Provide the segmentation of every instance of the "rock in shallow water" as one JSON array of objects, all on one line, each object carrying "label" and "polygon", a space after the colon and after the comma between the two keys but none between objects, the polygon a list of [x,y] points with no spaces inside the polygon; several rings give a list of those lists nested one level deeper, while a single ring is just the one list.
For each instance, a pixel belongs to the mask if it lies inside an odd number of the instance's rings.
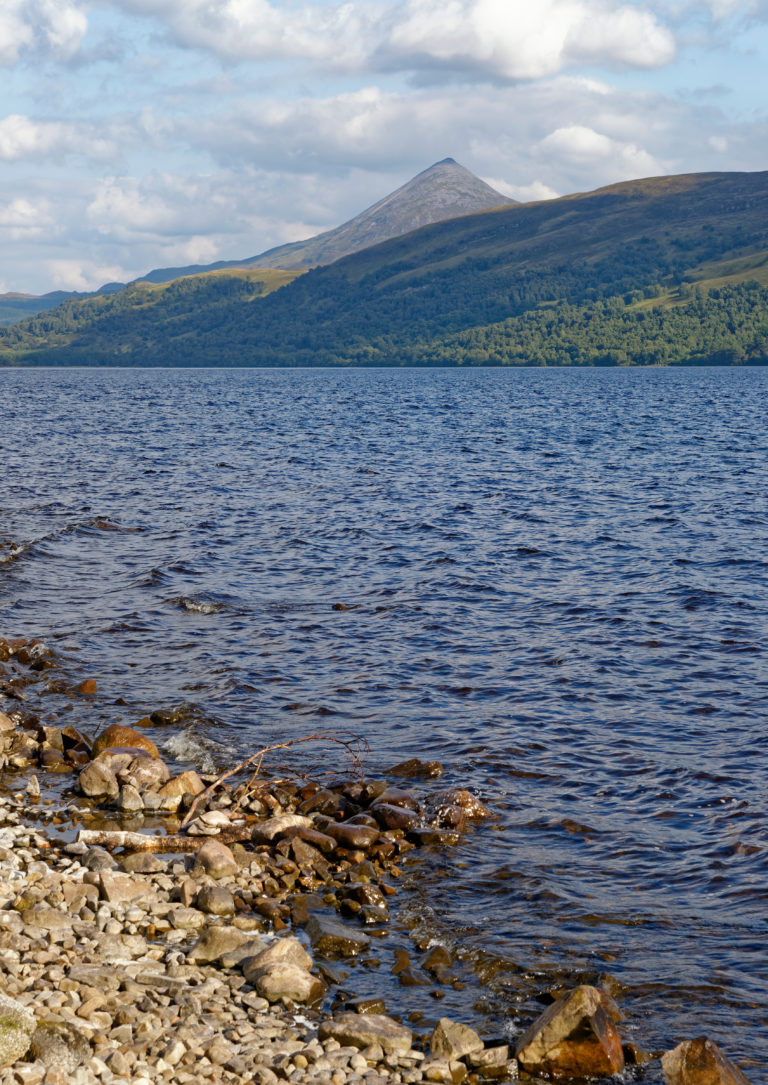
[{"label": "rock in shallow water", "polygon": [[704,1036],[682,1043],[662,1056],[662,1067],[667,1085],[749,1085],[749,1081],[741,1070],[729,1061],[714,1043]]},{"label": "rock in shallow water", "polygon": [[517,1047],[516,1056],[521,1066],[530,1073],[549,1074],[553,1076],[578,1078],[616,1074],[624,1069],[624,1057],[620,1038],[614,1022],[603,1003],[603,995],[598,989],[584,985],[566,993],[549,1007],[530,1027],[521,1038]]}]

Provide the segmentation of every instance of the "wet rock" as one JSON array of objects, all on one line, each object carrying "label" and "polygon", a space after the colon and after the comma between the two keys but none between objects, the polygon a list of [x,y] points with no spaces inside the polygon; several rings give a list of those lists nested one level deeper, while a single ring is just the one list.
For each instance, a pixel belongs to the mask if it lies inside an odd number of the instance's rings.
[{"label": "wet rock", "polygon": [[76,693],[81,696],[92,696],[96,695],[98,691],[97,682],[93,679],[86,679],[77,686],[75,690]]},{"label": "wet rock", "polygon": [[418,846],[425,846],[446,847],[455,846],[460,841],[460,835],[457,831],[430,827],[417,828],[408,831],[407,836],[408,840]]},{"label": "wet rock", "polygon": [[362,1015],[343,1011],[322,1022],[318,1030],[318,1038],[322,1041],[329,1039],[335,1039],[344,1046],[348,1045],[362,1049],[377,1043],[387,1055],[404,1055],[410,1050],[412,1042],[412,1030],[406,1026],[399,1024],[388,1016],[379,1014],[368,1014]]},{"label": "wet rock", "polygon": [[376,800],[377,804],[381,804],[401,807],[419,813],[421,810],[421,805],[412,793],[404,789],[395,787],[388,787]]},{"label": "wet rock", "polygon": [[436,811],[430,820],[430,823],[437,828],[446,828],[454,830],[458,832],[463,832],[466,826],[467,817],[463,808],[459,806],[454,805],[450,806],[440,806]]},{"label": "wet rock", "polygon": [[68,1074],[89,1061],[92,1056],[91,1046],[81,1031],[70,1023],[52,1020],[40,1023],[32,1036],[28,1054],[29,1058],[40,1062],[47,1067],[56,1067]]},{"label": "wet rock", "polygon": [[663,1055],[661,1061],[665,1082],[669,1085],[749,1085],[747,1077],[720,1050],[715,1043],[705,1037],[700,1037],[693,1040],[683,1042]]},{"label": "wet rock", "polygon": [[485,1045],[477,1033],[472,1029],[465,1025],[443,1017],[433,1031],[430,1042],[430,1049],[433,1055],[449,1059],[461,1059],[468,1055],[481,1051]]},{"label": "wet rock", "polygon": [[350,850],[365,850],[376,842],[380,834],[378,830],[366,825],[329,822],[325,828],[325,832],[334,839],[341,846]]},{"label": "wet rock", "polygon": [[219,916],[232,915],[235,911],[235,904],[233,894],[222,886],[204,886],[197,892],[196,907],[206,913]]},{"label": "wet rock", "polygon": [[119,786],[115,774],[105,762],[92,761],[83,768],[79,776],[79,787],[81,792],[88,797],[115,799],[119,793]]},{"label": "wet rock", "polygon": [[196,859],[192,873],[194,877],[200,874],[207,874],[215,880],[220,880],[233,877],[239,869],[237,862],[230,848],[215,839],[207,840],[197,852]]},{"label": "wet rock", "polygon": [[624,1068],[624,1057],[620,1038],[616,1026],[603,1004],[603,993],[593,987],[583,985],[570,991],[553,1003],[527,1030],[518,1043],[516,1056],[522,1068],[530,1072],[577,1078],[617,1074]]},{"label": "wet rock", "polygon": [[406,831],[418,827],[420,823],[420,817],[415,811],[399,806],[376,802],[370,809],[379,826],[384,829],[398,829]]},{"label": "wet rock", "polygon": [[417,758],[412,758],[394,765],[389,771],[391,775],[409,778],[436,778],[443,774],[443,765],[438,761],[425,762]]},{"label": "wet rock", "polygon": [[4,712],[0,711],[0,732],[10,732],[14,731],[16,726],[13,720]]},{"label": "wet rock", "polygon": [[284,831],[283,838],[291,841],[298,839],[308,844],[321,852],[325,855],[328,855],[334,851],[337,845],[336,841],[331,837],[315,829],[303,826],[295,826]]},{"label": "wet rock", "polygon": [[438,794],[433,801],[437,808],[453,806],[460,806],[468,819],[483,819],[491,816],[491,811],[472,793],[466,789],[452,788]]},{"label": "wet rock", "polygon": [[11,1066],[27,1052],[36,1027],[36,1022],[30,1011],[20,1003],[4,994],[0,994],[0,1068]]},{"label": "wet rock", "polygon": [[321,955],[332,958],[351,958],[357,956],[370,945],[370,939],[363,933],[335,920],[322,916],[312,915],[307,923],[306,930],[312,945]]}]

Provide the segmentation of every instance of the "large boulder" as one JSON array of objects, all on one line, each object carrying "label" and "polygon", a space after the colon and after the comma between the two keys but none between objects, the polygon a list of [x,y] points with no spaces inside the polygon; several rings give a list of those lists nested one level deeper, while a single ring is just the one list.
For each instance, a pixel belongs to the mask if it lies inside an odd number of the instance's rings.
[{"label": "large boulder", "polygon": [[24,1005],[5,995],[0,994],[0,1068],[10,1067],[26,1054],[36,1027],[36,1021],[32,1014]]},{"label": "large boulder", "polygon": [[516,1056],[521,1067],[529,1072],[559,1077],[583,1078],[616,1074],[624,1069],[624,1057],[620,1036],[609,1011],[605,1006],[602,992],[596,988],[584,985],[567,992],[551,1005],[527,1030],[517,1045]]},{"label": "large boulder", "polygon": [[719,1049],[715,1043],[704,1036],[682,1043],[672,1050],[665,1053],[661,1060],[665,1081],[669,1085],[749,1085],[749,1081],[741,1070],[732,1063]]},{"label": "large boulder", "polygon": [[465,1025],[442,1017],[432,1034],[430,1045],[432,1055],[454,1060],[461,1059],[470,1054],[478,1053],[483,1050],[484,1044],[477,1032]]},{"label": "large boulder", "polygon": [[320,979],[299,966],[288,961],[277,962],[254,977],[252,984],[259,995],[272,1003],[283,1000],[302,1003],[311,1003],[322,997],[325,992],[325,987]]},{"label": "large boulder", "polygon": [[307,924],[306,930],[314,949],[323,956],[329,958],[349,958],[356,957],[370,945],[370,939],[362,932],[334,919],[319,915],[313,915]]},{"label": "large boulder", "polygon": [[192,873],[194,878],[205,873],[215,880],[230,879],[237,873],[239,866],[231,849],[226,845],[214,839],[210,839],[198,850]]}]

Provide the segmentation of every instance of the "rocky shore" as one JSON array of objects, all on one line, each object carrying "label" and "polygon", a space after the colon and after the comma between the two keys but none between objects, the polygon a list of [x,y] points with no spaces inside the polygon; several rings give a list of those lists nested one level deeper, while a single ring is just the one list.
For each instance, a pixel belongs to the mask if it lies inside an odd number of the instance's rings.
[{"label": "rocky shore", "polygon": [[[456,788],[419,795],[414,780],[439,775],[440,765],[412,760],[391,769],[392,779],[367,779],[360,768],[330,784],[298,779],[264,779],[260,755],[222,777],[201,777],[193,770],[173,772],[143,728],[158,720],[110,726],[92,738],[69,726],[51,726],[26,709],[19,694],[45,670],[46,654],[33,643],[0,641],[4,703],[0,699],[0,776],[15,786],[0,789],[0,1085],[68,1085],[220,1082],[276,1085],[282,1081],[320,1085],[416,1085],[421,1082],[478,1085],[487,1080],[575,1080],[614,1075],[651,1059],[620,1036],[621,1013],[607,990],[585,984],[557,993],[512,1049],[500,1038],[484,1037],[466,1024],[444,1018],[426,1034],[416,1035],[400,1011],[376,999],[345,1001],[336,995],[340,965],[365,956],[386,933],[390,899],[396,894],[402,858],[415,847],[455,844],[468,820],[483,819],[490,813],[475,795]],[[658,1065],[669,1085],[749,1085],[745,1076],[705,1037],[666,1052]],[[426,948],[423,963],[438,983],[450,982],[450,954],[436,944]],[[58,806],[46,803],[39,780],[58,777],[65,781]],[[349,747],[346,739],[328,732],[327,742]]]}]

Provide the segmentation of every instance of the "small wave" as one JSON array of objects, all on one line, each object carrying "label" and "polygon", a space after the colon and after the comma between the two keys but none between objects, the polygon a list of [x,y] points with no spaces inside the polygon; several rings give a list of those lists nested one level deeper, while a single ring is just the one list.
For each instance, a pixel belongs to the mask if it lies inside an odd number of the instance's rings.
[{"label": "small wave", "polygon": [[0,540],[0,565],[9,564],[21,557],[29,548],[31,544],[27,543],[19,543],[9,540]]},{"label": "small wave", "polygon": [[[172,758],[183,763],[192,763],[201,773],[212,773],[220,771],[222,765],[234,761],[237,752],[233,746],[213,739],[210,735],[201,733],[200,724],[195,724],[163,740],[163,751]],[[208,721],[212,725],[215,721]]]}]

